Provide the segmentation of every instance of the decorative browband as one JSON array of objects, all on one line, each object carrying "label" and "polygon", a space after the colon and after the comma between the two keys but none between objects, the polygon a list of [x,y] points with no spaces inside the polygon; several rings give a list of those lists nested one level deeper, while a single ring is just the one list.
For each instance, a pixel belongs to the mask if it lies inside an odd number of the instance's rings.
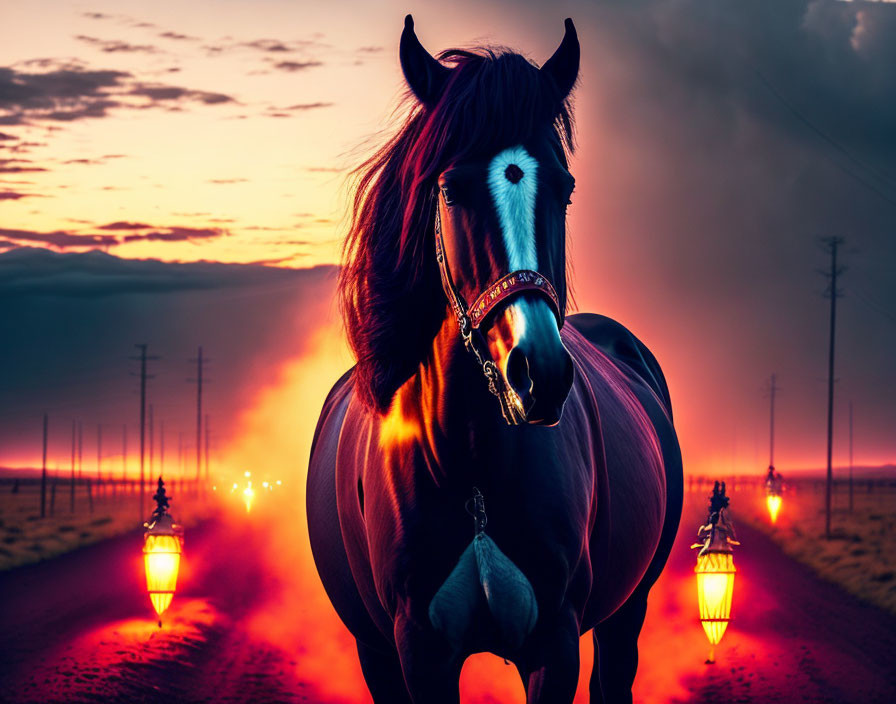
[{"label": "decorative browband", "polygon": [[526,290],[531,290],[539,292],[548,298],[558,319],[558,324],[562,325],[562,316],[558,297],[554,288],[546,277],[533,270],[517,270],[506,275],[487,287],[485,291],[474,301],[469,310],[469,316],[472,327],[476,329],[489,313],[504,300],[511,296]]}]

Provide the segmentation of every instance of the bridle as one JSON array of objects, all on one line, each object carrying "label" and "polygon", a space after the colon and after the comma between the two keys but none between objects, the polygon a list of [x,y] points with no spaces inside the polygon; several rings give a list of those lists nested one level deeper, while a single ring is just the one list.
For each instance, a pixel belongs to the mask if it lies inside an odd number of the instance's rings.
[{"label": "bridle", "polygon": [[498,398],[504,419],[510,425],[518,425],[526,422],[526,411],[518,394],[507,385],[492,357],[480,326],[494,308],[511,297],[526,291],[534,291],[546,298],[558,320],[558,327],[562,328],[564,317],[555,288],[547,277],[537,271],[526,269],[515,270],[501,277],[486,287],[469,307],[454,283],[445,255],[437,191],[436,195],[435,236],[436,255],[443,289],[456,317],[461,337],[468,352],[472,354],[488,383],[489,391]]}]

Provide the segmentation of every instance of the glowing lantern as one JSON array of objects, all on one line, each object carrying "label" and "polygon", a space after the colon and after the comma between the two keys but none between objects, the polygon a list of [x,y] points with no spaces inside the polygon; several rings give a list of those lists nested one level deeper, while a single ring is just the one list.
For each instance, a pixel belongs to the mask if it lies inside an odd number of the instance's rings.
[{"label": "glowing lantern", "polygon": [[147,587],[152,604],[159,618],[159,626],[161,627],[161,616],[168,608],[175,592],[183,546],[183,532],[180,526],[176,525],[168,511],[169,502],[161,476],[158,482],[158,489],[153,498],[156,502],[157,506],[150,518],[143,526],[147,529],[144,535],[144,544],[143,548]]},{"label": "glowing lantern", "polygon": [[766,501],[771,523],[775,525],[782,503],[782,478],[780,474],[776,472],[774,466],[769,466],[768,472],[765,483],[767,496]]},{"label": "glowing lantern", "polygon": [[772,524],[776,523],[777,518],[782,502],[782,496],[774,494],[769,494],[767,497],[767,506]]},{"label": "glowing lantern", "polygon": [[707,524],[699,528],[698,538],[704,542],[694,544],[691,548],[700,548],[696,567],[698,603],[700,620],[710,644],[710,650],[707,663],[715,663],[715,647],[722,639],[730,619],[735,573],[731,546],[740,544],[735,537],[733,526],[728,520],[726,512],[729,500],[725,493],[725,483],[716,482],[710,501],[710,510]]}]

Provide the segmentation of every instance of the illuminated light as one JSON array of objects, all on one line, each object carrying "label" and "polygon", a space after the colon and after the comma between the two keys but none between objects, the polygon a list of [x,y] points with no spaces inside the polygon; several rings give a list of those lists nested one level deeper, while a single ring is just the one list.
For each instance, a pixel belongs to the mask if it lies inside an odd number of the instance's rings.
[{"label": "illuminated light", "polygon": [[214,484],[213,487],[213,491],[217,491],[217,488]]},{"label": "illuminated light", "polygon": [[264,488],[268,488],[269,487],[269,483],[266,481],[265,480],[262,484],[262,485]]},{"label": "illuminated light", "polygon": [[732,553],[728,552],[708,552],[698,557],[696,568],[699,612],[702,625],[712,649],[709,661],[714,661],[714,648],[721,640],[727,628],[730,619],[734,582],[735,570]]},{"label": "illuminated light", "polygon": [[702,541],[691,546],[700,549],[695,570],[696,575],[699,618],[710,645],[710,649],[706,664],[715,663],[715,649],[726,632],[731,615],[735,570],[731,546],[741,545],[736,539],[733,526],[727,518],[727,510],[729,503],[724,482],[715,482],[710,501],[708,522],[698,530],[698,539]]},{"label": "illuminated light", "polygon": [[281,480],[277,480],[276,483],[277,486],[281,486],[282,484]]},{"label": "illuminated light", "polygon": [[238,488],[238,484],[235,482],[233,485],[231,490],[232,492],[237,490]]},{"label": "illuminated light", "polygon": [[246,507],[247,514],[251,509],[255,496],[255,492],[251,485],[250,481],[247,486],[243,491],[243,497]]},{"label": "illuminated light", "polygon": [[782,503],[782,497],[779,495],[769,494],[766,501],[771,523],[775,525]]},{"label": "illuminated light", "polygon": [[183,532],[180,526],[176,525],[168,511],[169,502],[165,492],[163,481],[159,478],[157,491],[153,498],[158,504],[150,518],[144,525],[147,529],[144,535],[143,549],[147,588],[151,602],[159,619],[159,628],[162,624],[161,616],[169,607],[176,590],[178,573],[183,549]]},{"label": "illuminated light", "polygon": [[251,477],[251,472],[249,471],[245,471],[244,474],[245,477],[247,478]]}]

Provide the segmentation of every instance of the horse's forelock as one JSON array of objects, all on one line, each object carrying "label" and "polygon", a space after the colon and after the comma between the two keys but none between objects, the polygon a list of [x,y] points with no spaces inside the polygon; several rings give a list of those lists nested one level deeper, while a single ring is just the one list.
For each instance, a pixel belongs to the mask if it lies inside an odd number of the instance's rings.
[{"label": "horse's forelock", "polygon": [[[349,340],[357,358],[356,388],[366,405],[384,411],[395,392],[424,358],[444,318],[446,305],[433,252],[433,226],[437,175],[450,163],[525,141],[549,124],[563,151],[572,150],[572,124],[569,104],[554,105],[540,80],[537,68],[518,54],[482,49],[472,51],[451,49],[438,56],[454,68],[441,99],[432,107],[412,106],[404,125],[390,141],[356,169],[352,222],[345,244],[339,285],[343,316]],[[565,304],[566,286],[562,284],[561,300]]]}]

